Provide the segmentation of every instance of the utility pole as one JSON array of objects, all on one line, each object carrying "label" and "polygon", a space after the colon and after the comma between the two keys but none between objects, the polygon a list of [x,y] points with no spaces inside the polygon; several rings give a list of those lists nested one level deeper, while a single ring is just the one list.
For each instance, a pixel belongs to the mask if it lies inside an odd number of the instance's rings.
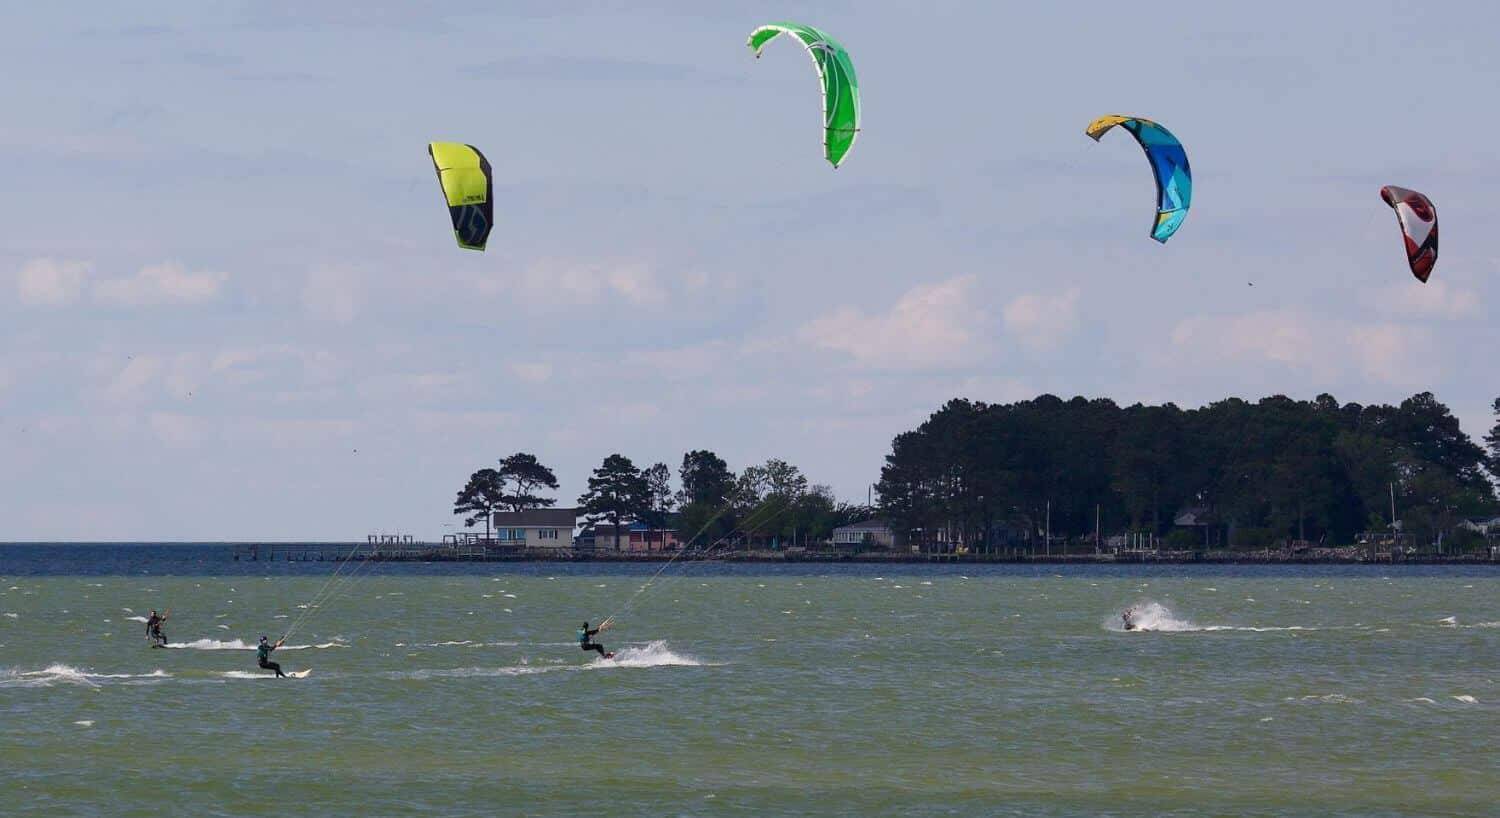
[{"label": "utility pole", "polygon": [[1399,542],[1399,535],[1397,527],[1395,502],[1394,495],[1394,481],[1388,484],[1390,492],[1391,530],[1392,534],[1391,557],[1392,562],[1394,562]]},{"label": "utility pole", "polygon": [[1045,535],[1046,539],[1045,548],[1046,555],[1050,557],[1050,500],[1048,500],[1046,506],[1046,512]]}]

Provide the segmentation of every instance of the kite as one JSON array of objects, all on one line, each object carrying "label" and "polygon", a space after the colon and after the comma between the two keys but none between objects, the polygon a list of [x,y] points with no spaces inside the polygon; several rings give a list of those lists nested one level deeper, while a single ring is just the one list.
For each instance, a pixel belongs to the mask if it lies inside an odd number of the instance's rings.
[{"label": "kite", "polygon": [[1381,197],[1396,213],[1403,237],[1411,271],[1416,278],[1423,283],[1427,282],[1437,259],[1438,249],[1438,229],[1435,208],[1431,201],[1423,194],[1397,186],[1385,186],[1380,189]]},{"label": "kite", "polygon": [[752,31],[747,43],[758,59],[765,44],[784,33],[799,40],[812,58],[822,84],[825,158],[836,168],[844,161],[856,138],[860,125],[860,105],[858,85],[851,59],[843,46],[825,33],[813,27],[792,23],[772,23]]},{"label": "kite", "polygon": [[429,150],[449,211],[457,242],[460,248],[483,251],[493,223],[493,202],[491,166],[482,153],[470,144],[436,142],[429,144]]},{"label": "kite", "polygon": [[1151,164],[1157,188],[1157,212],[1150,234],[1153,239],[1164,244],[1178,229],[1186,218],[1192,197],[1191,171],[1183,145],[1164,127],[1148,119],[1110,114],[1095,120],[1086,128],[1086,134],[1098,142],[1105,132],[1118,125],[1132,134],[1145,152]]}]

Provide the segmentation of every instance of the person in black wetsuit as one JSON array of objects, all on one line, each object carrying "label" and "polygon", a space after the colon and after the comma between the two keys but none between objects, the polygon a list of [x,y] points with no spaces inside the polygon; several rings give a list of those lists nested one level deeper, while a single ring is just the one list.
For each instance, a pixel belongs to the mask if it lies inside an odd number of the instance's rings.
[{"label": "person in black wetsuit", "polygon": [[1122,614],[1123,629],[1127,631],[1135,630],[1137,627],[1133,621],[1134,612],[1133,609],[1127,608]]},{"label": "person in black wetsuit", "polygon": [[265,635],[261,635],[257,649],[258,664],[260,668],[273,670],[277,678],[286,677],[279,664],[270,660],[270,653],[281,646],[284,642],[284,638],[275,643],[270,643]]},{"label": "person in black wetsuit", "polygon": [[598,629],[590,629],[586,620],[577,631],[577,638],[580,648],[585,651],[593,650],[598,652],[602,658],[611,658],[614,654],[609,652],[600,644],[592,641],[592,637],[609,628],[612,624],[607,618]]},{"label": "person in black wetsuit", "polygon": [[161,624],[168,618],[170,611],[166,614],[159,614],[154,608],[150,614],[146,623],[146,632],[148,639],[156,644],[163,646],[167,645],[167,640],[161,629]]}]

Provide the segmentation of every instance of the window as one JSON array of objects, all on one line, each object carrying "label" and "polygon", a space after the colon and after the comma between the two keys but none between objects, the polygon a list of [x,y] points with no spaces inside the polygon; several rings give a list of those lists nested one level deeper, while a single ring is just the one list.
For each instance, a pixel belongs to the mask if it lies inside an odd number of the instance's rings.
[{"label": "window", "polygon": [[545,540],[553,540],[558,539],[558,529],[538,529],[538,538]]}]

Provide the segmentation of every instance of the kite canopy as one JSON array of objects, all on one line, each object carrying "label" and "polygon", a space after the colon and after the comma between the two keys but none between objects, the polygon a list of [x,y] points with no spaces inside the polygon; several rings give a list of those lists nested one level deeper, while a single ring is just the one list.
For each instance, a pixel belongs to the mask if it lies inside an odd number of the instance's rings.
[{"label": "kite canopy", "polygon": [[1397,186],[1386,186],[1381,188],[1380,194],[1385,203],[1395,210],[1403,235],[1411,272],[1421,282],[1426,283],[1438,258],[1438,228],[1435,207],[1424,194]]},{"label": "kite canopy", "polygon": [[855,141],[860,125],[860,106],[858,85],[852,62],[844,47],[824,32],[809,26],[784,22],[765,25],[752,32],[747,43],[757,58],[766,44],[782,34],[790,35],[801,41],[813,60],[822,84],[825,158],[837,169]]},{"label": "kite canopy", "polygon": [[1151,237],[1163,244],[1176,232],[1185,219],[1191,203],[1192,192],[1191,171],[1183,146],[1165,127],[1148,119],[1116,115],[1108,115],[1095,120],[1086,128],[1086,134],[1097,142],[1105,132],[1118,125],[1130,132],[1140,144],[1152,166],[1158,193],[1157,213],[1151,232]]},{"label": "kite canopy", "polygon": [[429,150],[449,211],[458,245],[462,248],[483,251],[493,223],[493,203],[491,166],[481,152],[472,146],[459,143],[434,142],[429,144]]}]

